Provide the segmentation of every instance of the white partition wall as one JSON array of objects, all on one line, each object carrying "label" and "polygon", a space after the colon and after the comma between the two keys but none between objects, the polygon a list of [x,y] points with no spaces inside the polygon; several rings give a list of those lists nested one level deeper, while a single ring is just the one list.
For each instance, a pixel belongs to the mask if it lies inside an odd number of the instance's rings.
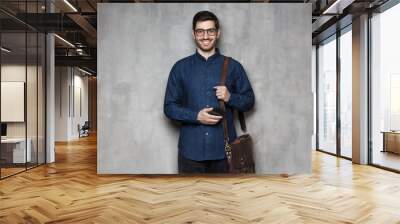
[{"label": "white partition wall", "polygon": [[24,122],[24,114],[25,86],[25,82],[1,82],[1,108],[7,108],[7,110],[1,110],[1,122]]}]

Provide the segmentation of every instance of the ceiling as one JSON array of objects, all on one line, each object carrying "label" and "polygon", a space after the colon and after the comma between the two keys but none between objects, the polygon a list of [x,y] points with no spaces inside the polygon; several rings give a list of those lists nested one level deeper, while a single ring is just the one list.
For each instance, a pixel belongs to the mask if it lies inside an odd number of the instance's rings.
[{"label": "ceiling", "polygon": [[[15,54],[19,53],[24,54],[25,38],[23,38],[26,29],[31,31],[48,32],[55,32],[60,38],[55,38],[56,50],[56,65],[80,66],[96,73],[97,41],[97,3],[108,3],[167,2],[187,2],[189,1],[171,0],[156,0],[152,1],[128,0],[47,0],[48,4],[46,10],[46,0],[41,0],[37,1],[1,0],[0,5],[0,22],[4,40],[1,45],[15,48]],[[317,42],[325,36],[330,35],[329,28],[334,26],[338,20],[356,15],[383,4],[386,0],[340,0],[341,4],[335,4],[335,0],[264,0],[242,1],[243,0],[232,1],[220,0],[216,2],[259,2],[282,3],[312,3],[313,15],[312,19],[313,27],[313,42]],[[28,43],[27,53],[33,52],[36,47],[35,43]],[[217,1],[192,1],[190,2],[215,2]],[[322,14],[329,8],[329,14]],[[69,41],[73,46],[60,39]],[[48,13],[51,9],[52,13]]]}]

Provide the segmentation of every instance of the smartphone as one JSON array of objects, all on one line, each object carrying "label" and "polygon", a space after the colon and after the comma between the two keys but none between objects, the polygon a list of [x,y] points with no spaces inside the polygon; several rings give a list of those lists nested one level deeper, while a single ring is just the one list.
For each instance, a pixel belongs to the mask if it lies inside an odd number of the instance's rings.
[{"label": "smartphone", "polygon": [[213,108],[213,110],[209,112],[208,113],[212,115],[219,116],[224,116],[225,114],[225,112],[219,108]]}]

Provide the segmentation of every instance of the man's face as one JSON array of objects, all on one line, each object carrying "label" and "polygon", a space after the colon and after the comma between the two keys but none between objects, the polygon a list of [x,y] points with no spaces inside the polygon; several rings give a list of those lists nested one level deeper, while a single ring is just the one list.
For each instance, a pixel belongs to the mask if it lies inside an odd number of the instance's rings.
[{"label": "man's face", "polygon": [[197,22],[196,26],[195,31],[192,32],[192,34],[197,46],[203,51],[207,52],[212,50],[214,49],[216,45],[220,35],[220,31],[216,29],[215,24],[215,22],[211,20],[206,20],[208,21]]}]

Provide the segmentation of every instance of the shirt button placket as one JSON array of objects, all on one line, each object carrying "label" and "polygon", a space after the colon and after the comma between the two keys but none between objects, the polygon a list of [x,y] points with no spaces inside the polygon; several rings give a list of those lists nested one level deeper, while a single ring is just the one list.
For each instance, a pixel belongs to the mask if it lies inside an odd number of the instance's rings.
[{"label": "shirt button placket", "polygon": [[210,88],[213,88],[211,87],[210,87],[211,79],[210,74],[212,73],[210,73],[208,64],[207,62],[206,69],[206,95],[207,107],[211,107],[208,105],[210,105],[211,99],[210,99],[212,94],[211,93]]},{"label": "shirt button placket", "polygon": [[207,157],[209,156],[207,152],[210,150],[206,150],[210,148],[210,141],[209,132],[207,132],[209,131],[205,132],[205,138],[204,136],[205,141],[205,145],[204,156],[205,158],[209,158]]}]

